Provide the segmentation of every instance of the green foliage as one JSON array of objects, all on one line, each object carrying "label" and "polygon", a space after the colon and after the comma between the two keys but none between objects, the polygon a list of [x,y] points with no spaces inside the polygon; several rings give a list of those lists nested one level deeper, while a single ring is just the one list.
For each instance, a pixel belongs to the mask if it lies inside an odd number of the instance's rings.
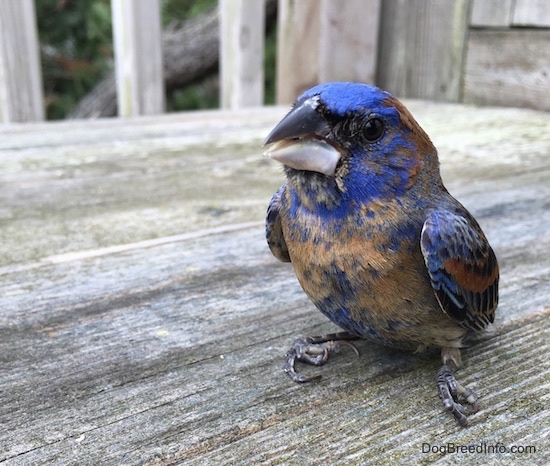
[{"label": "green foliage", "polygon": [[205,82],[205,83],[193,84],[180,89],[176,89],[170,93],[169,97],[167,100],[167,111],[177,111],[194,110],[219,108],[219,94],[218,87],[209,82]]},{"label": "green foliage", "polygon": [[173,21],[181,21],[192,18],[205,11],[211,8],[217,4],[217,0],[163,0],[162,9],[162,16],[163,26],[166,26]]},{"label": "green foliage", "polygon": [[77,102],[102,76],[112,65],[112,40],[111,9],[109,0],[80,1],[58,0],[36,0],[36,5],[39,37],[42,51],[43,73],[47,115],[49,119],[63,118]]},{"label": "green foliage", "polygon": [[[167,99],[167,111],[179,111],[203,109],[215,108],[219,108],[219,94],[217,82],[208,79],[203,83],[193,84],[180,89],[175,89],[168,92]],[[163,24],[165,27],[173,21],[181,21],[192,18],[203,12],[212,8],[217,4],[217,0],[165,0],[163,4]]]}]

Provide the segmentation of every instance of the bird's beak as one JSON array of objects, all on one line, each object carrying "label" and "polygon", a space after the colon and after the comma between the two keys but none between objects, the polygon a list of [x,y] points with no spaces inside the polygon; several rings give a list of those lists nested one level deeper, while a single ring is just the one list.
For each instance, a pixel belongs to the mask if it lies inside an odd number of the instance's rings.
[{"label": "bird's beak", "polygon": [[264,145],[270,145],[264,154],[288,166],[297,170],[313,171],[330,176],[334,176],[337,164],[341,156],[340,152],[332,145],[328,143],[326,138],[330,133],[331,129],[326,119],[316,109],[319,101],[314,97],[299,103],[291,110],[271,132],[265,140]]}]

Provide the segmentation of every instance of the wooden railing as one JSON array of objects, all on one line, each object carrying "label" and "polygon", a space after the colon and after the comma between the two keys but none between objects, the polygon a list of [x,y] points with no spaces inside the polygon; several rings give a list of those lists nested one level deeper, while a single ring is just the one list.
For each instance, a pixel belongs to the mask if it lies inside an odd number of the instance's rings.
[{"label": "wooden railing", "polygon": [[[442,0],[433,3],[422,0],[278,0],[277,102],[286,104],[294,100],[298,93],[317,82],[332,80],[352,80],[375,83],[402,97],[482,104],[523,106],[550,110],[550,2],[543,0]],[[160,19],[160,0],[112,0],[113,24],[118,111],[120,116],[163,113],[165,108]],[[44,120],[41,71],[33,0],[0,0],[0,122]],[[265,3],[259,0],[219,0],[220,42],[221,105],[226,108],[262,105],[264,80],[263,64]]]}]

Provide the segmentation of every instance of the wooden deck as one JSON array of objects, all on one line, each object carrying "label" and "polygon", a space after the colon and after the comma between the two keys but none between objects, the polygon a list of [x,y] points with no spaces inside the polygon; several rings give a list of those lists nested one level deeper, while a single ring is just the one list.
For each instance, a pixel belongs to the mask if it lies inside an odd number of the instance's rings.
[{"label": "wooden deck", "polygon": [[[317,334],[336,330],[305,298],[289,265],[276,262],[264,242],[263,219],[270,196],[283,180],[279,165],[262,157],[261,140],[285,112],[282,108],[170,115],[134,119],[0,126],[0,424],[0,463],[8,465],[45,464],[248,464],[550,464],[550,115],[530,110],[481,108],[417,102],[406,102],[439,148],[447,188],[476,215],[494,246],[501,264],[501,300],[494,331],[463,353],[464,365],[457,376],[480,395],[481,409],[464,429],[442,410],[433,377],[440,363],[437,354],[413,355],[359,342],[360,358],[343,348],[324,368],[300,367],[307,373],[322,372],[323,380],[309,385],[295,385],[281,370],[285,352],[295,336]],[[458,452],[441,455],[448,443],[458,446],[506,446],[507,453]]]}]

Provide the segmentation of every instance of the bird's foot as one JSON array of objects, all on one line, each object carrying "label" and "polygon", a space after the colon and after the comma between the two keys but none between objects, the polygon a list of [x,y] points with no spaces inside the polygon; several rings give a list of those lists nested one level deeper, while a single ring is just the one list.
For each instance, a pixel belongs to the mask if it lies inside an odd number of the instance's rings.
[{"label": "bird's foot", "polygon": [[462,403],[467,403],[469,406],[468,413],[474,413],[478,411],[477,397],[472,390],[459,384],[449,366],[445,364],[437,371],[436,379],[438,388],[439,396],[443,403],[445,409],[453,414],[457,421],[462,426],[467,425],[468,421],[466,416],[467,412]]},{"label": "bird's foot", "polygon": [[320,379],[321,375],[306,377],[295,371],[295,365],[296,361],[302,361],[316,366],[320,366],[326,363],[329,357],[329,353],[335,352],[342,346],[347,346],[353,349],[356,354],[359,355],[357,348],[349,341],[360,338],[347,332],[338,333],[315,337],[307,337],[297,338],[293,343],[286,356],[286,361],[283,370],[290,376],[293,381],[300,383],[308,382]]}]

